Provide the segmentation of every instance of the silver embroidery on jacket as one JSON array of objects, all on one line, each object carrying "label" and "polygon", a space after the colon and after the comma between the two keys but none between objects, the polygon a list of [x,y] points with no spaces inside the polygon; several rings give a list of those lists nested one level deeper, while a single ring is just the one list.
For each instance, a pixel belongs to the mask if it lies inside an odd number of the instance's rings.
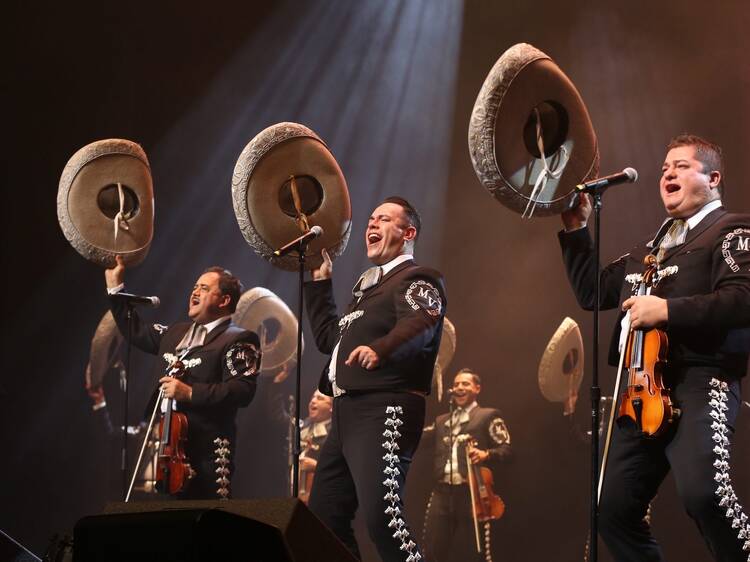
[{"label": "silver embroidery on jacket", "polygon": [[[199,357],[195,358],[187,359],[182,359],[182,362],[185,368],[188,369],[199,365],[202,363],[202,359]],[[163,356],[164,360],[167,362],[169,369],[181,358],[176,355],[172,353],[164,353]]]}]

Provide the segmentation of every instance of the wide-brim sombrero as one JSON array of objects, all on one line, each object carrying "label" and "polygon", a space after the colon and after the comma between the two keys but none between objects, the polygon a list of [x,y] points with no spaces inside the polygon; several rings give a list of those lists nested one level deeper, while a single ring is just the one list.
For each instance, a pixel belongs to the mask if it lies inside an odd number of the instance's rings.
[{"label": "wide-brim sombrero", "polygon": [[[324,247],[333,259],[344,251],[351,231],[351,206],[345,178],[330,150],[320,137],[307,127],[296,123],[284,122],[269,127],[261,132],[248,143],[237,160],[232,181],[232,196],[235,213],[241,232],[250,246],[261,256],[282,269],[295,270],[299,267],[297,255],[275,256],[273,252],[303,234],[309,228],[318,224],[324,233],[307,246],[306,269],[318,268],[322,260],[320,254]],[[296,188],[298,197],[293,193]]]},{"label": "wide-brim sombrero", "polygon": [[94,142],[78,150],[70,159],[64,169],[60,178],[57,201],[58,220],[65,237],[84,258],[106,267],[113,267],[116,255],[122,256],[126,265],[132,266],[141,262],[147,254],[153,237],[154,225],[154,194],[149,162],[143,149],[136,143],[123,139],[107,139]]},{"label": "wide-brim sombrero", "polygon": [[599,168],[599,153],[596,135],[586,106],[573,83],[549,56],[529,44],[522,43],[513,46],[502,54],[490,71],[477,97],[470,120],[468,139],[471,161],[481,184],[503,205],[526,216],[541,216],[558,214],[570,207],[575,196],[575,186],[596,176]]}]

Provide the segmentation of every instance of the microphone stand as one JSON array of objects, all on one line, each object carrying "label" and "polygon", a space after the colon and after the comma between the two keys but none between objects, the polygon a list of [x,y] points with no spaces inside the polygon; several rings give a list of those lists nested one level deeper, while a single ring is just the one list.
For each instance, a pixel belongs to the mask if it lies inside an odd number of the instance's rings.
[{"label": "microphone stand", "polygon": [[453,513],[455,505],[454,494],[454,465],[453,460],[454,442],[455,438],[453,430],[454,397],[453,392],[449,390],[448,392],[449,398],[449,446],[448,450],[449,460],[449,498],[450,512]]},{"label": "microphone stand", "polygon": [[125,366],[123,371],[121,371],[121,383],[124,396],[122,432],[121,466],[122,486],[122,494],[126,501],[129,494],[128,489],[128,475],[127,471],[128,465],[127,459],[128,435],[128,407],[129,387],[128,380],[131,363],[131,352],[132,346],[131,342],[133,317],[133,303],[126,299],[127,333],[125,353]]},{"label": "microphone stand", "polygon": [[[595,219],[594,238],[595,270],[595,305],[593,313],[593,358],[592,383],[590,392],[591,402],[591,469],[590,524],[590,562],[597,562],[598,556],[598,499],[599,435],[601,391],[599,384],[599,320],[601,304],[600,300],[601,280],[600,247],[600,221],[602,201],[602,190],[593,190],[592,196]],[[615,405],[613,400],[613,409]]]},{"label": "microphone stand", "polygon": [[293,447],[295,432],[294,428],[295,414],[295,397],[289,394],[288,399],[287,414],[289,419],[287,431],[287,459],[290,468],[288,473],[287,490],[295,497],[292,487],[293,479],[293,458],[294,454]]},{"label": "microphone stand", "polygon": [[302,324],[304,309],[303,305],[304,301],[304,292],[303,292],[306,250],[309,240],[300,240],[298,251],[299,267],[298,323],[297,338],[297,356],[294,407],[294,436],[292,444],[292,497],[297,499],[299,490],[299,459],[301,452],[300,404],[301,386],[302,348]]}]

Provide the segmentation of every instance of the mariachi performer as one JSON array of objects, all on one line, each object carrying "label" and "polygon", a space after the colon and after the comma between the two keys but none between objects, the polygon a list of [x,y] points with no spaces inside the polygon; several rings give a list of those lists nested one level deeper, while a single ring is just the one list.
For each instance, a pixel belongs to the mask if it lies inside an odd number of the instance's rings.
[{"label": "mariachi performer", "polygon": [[404,518],[402,495],[406,474],[423,428],[425,403],[440,342],[446,299],[441,273],[414,263],[413,253],[421,219],[412,205],[402,198],[387,198],[371,215],[365,237],[368,259],[375,265],[354,287],[354,298],[345,314],[339,319],[333,297],[331,259],[343,252],[351,230],[351,210],[343,174],[322,140],[308,128],[294,123],[279,123],[261,132],[242,151],[233,176],[233,200],[239,225],[248,243],[262,256],[279,267],[293,271],[300,267],[299,251],[282,257],[272,250],[319,226],[323,234],[309,243],[303,265],[312,271],[313,280],[303,285],[307,308],[318,349],[332,356],[318,387],[324,394],[334,397],[332,427],[319,456],[309,506],[354,554],[360,554],[351,525],[357,506],[361,507],[370,535],[382,559],[415,562],[422,557]]},{"label": "mariachi performer", "polygon": [[[684,507],[699,529],[711,554],[718,562],[750,561],[750,521],[732,486],[730,471],[735,422],[741,405],[740,379],[746,374],[750,339],[750,215],[728,213],[722,206],[724,167],[721,148],[696,135],[681,135],[670,141],[663,164],[659,190],[667,218],[655,234],[604,269],[601,286],[601,308],[621,307],[623,312],[615,326],[609,360],[615,366],[631,327],[633,333],[661,329],[668,347],[662,377],[675,416],[650,438],[642,436],[640,418],[620,417],[614,429],[600,501],[601,535],[617,561],[658,561],[664,558],[646,517],[648,506],[668,472],[672,471]],[[594,256],[586,222],[593,208],[587,195],[571,210],[562,214],[564,229],[559,238],[569,278],[580,304],[588,310],[594,307]],[[648,294],[633,297],[629,280],[643,273],[645,257],[652,255],[663,276]]]},{"label": "mariachi performer", "polygon": [[324,252],[322,265],[313,272],[313,280],[305,285],[309,316],[318,348],[332,357],[321,376],[319,390],[334,397],[333,420],[330,435],[321,452],[309,506],[356,555],[360,554],[351,526],[356,508],[361,506],[369,533],[383,561],[415,562],[422,558],[405,518],[403,502],[406,475],[422,432],[425,412],[425,397],[429,390],[439,346],[446,301],[443,278],[438,271],[414,264],[414,245],[420,230],[420,217],[410,203],[398,196],[387,199],[372,212],[365,235],[367,257],[375,265],[362,276],[353,289],[353,299],[344,315],[338,316],[333,298],[332,263]]},{"label": "mariachi performer", "polygon": [[[210,268],[200,276],[190,296],[188,313],[193,321],[166,326],[144,324],[132,308],[130,297],[122,292],[125,267],[135,266],[146,257],[153,237],[154,200],[150,166],[144,150],[135,143],[122,139],[108,139],[89,144],[75,153],[65,166],[59,184],[57,207],[60,226],[73,247],[86,258],[106,268],[105,275],[114,319],[123,334],[130,334],[130,341],[145,351],[161,356],[156,369],[167,412],[173,406],[187,417],[187,458],[182,464],[185,477],[176,494],[185,498],[208,498],[227,497],[233,466],[231,454],[234,443],[236,409],[250,403],[255,389],[255,376],[260,366],[259,340],[255,334],[232,325],[230,319],[240,295],[240,281],[222,268]],[[169,369],[184,372],[184,379],[162,376]],[[101,397],[96,385],[88,384],[100,406]]]},{"label": "mariachi performer", "polygon": [[[487,488],[487,504],[491,507],[484,513],[476,513],[478,481],[471,481],[477,474],[481,477],[488,473],[476,470],[479,466],[490,473],[511,456],[511,437],[498,409],[481,407],[477,400],[481,392],[481,378],[472,369],[464,368],[456,374],[450,394],[455,406],[450,413],[438,416],[433,424],[425,429],[425,445],[434,447],[434,487],[428,502],[424,528],[424,549],[427,559],[434,562],[449,561],[491,561],[490,521],[501,517],[504,511],[504,502]],[[481,524],[483,539],[477,549],[476,543]]]},{"label": "mariachi performer", "polygon": [[[123,334],[131,333],[130,341],[142,351],[158,355],[162,361],[157,362],[156,368],[164,402],[172,400],[177,412],[184,412],[188,423],[185,450],[189,467],[187,481],[175,494],[184,499],[229,498],[231,477],[234,469],[232,450],[235,446],[236,427],[235,420],[237,409],[248,405],[254,396],[261,358],[260,343],[256,334],[238,327],[230,321],[241,293],[241,283],[230,272],[220,267],[207,268],[197,280],[189,297],[188,314],[192,322],[177,323],[170,326],[143,323],[134,310],[128,311],[128,298],[120,296],[124,287],[124,264],[118,255],[116,267],[105,270],[107,289],[114,318]],[[181,364],[184,371],[183,377],[171,376],[163,374]],[[131,324],[128,328],[128,314]]]}]

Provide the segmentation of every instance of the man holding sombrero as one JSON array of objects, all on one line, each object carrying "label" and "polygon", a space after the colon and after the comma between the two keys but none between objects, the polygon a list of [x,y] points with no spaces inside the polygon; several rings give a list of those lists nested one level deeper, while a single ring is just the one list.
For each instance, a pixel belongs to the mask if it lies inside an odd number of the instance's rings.
[{"label": "man holding sombrero", "polygon": [[[662,168],[659,191],[668,217],[654,235],[605,268],[601,276],[602,308],[622,307],[621,321],[627,310],[633,330],[661,329],[667,331],[669,351],[663,377],[675,405],[682,413],[663,433],[651,439],[640,436],[628,422],[615,426],[600,504],[600,532],[617,561],[658,561],[664,559],[646,518],[647,508],[670,469],[687,513],[694,520],[714,558],[719,561],[750,561],[750,522],[733,489],[730,474],[732,438],[740,404],[740,379],[746,374],[748,359],[748,331],[750,327],[750,215],[728,213],[722,206],[723,164],[720,147],[695,135],[681,135],[671,140]],[[594,307],[595,261],[586,222],[593,207],[585,196],[574,209],[562,213],[564,228],[559,237],[569,278],[581,306],[588,310]],[[625,275],[643,273],[644,256],[655,254],[661,269],[674,266],[673,274],[662,278],[649,295],[633,296]],[[616,366],[622,343],[620,321],[616,323],[609,361]]]},{"label": "man holding sombrero", "polygon": [[307,307],[317,346],[322,352],[331,354],[331,359],[321,376],[319,390],[334,397],[332,426],[319,458],[309,506],[335,533],[355,555],[360,555],[351,525],[356,509],[361,506],[371,538],[383,561],[416,562],[421,559],[414,536],[405,521],[403,500],[406,475],[422,432],[425,412],[425,396],[430,390],[432,374],[439,347],[446,302],[443,278],[436,270],[416,265],[413,258],[414,245],[420,230],[420,217],[410,203],[400,197],[390,197],[376,208],[369,218],[365,238],[368,259],[374,264],[355,284],[351,303],[343,317],[337,315],[331,280],[332,263],[324,249],[322,266],[312,271],[313,280],[305,284]]},{"label": "man holding sombrero", "polygon": [[[236,326],[230,319],[242,292],[241,282],[227,270],[218,266],[206,269],[196,281],[188,301],[188,316],[192,322],[179,322],[168,326],[143,322],[134,310],[130,310],[132,326],[128,330],[128,309],[125,299],[120,297],[124,286],[125,265],[121,257],[117,256],[115,266],[104,271],[112,313],[121,333],[130,334],[130,341],[142,351],[159,356],[155,370],[164,398],[172,400],[177,411],[185,413],[188,423],[186,454],[194,474],[177,495],[180,499],[226,499],[231,493],[231,477],[234,471],[234,452],[236,448],[236,413],[239,408],[247,406],[255,394],[257,377],[260,370],[261,354],[259,338],[255,333]],[[186,373],[180,378],[166,376],[180,361]]]},{"label": "man holding sombrero", "polygon": [[[750,347],[750,216],[727,213],[722,206],[723,161],[719,147],[695,135],[680,135],[669,144],[659,188],[668,218],[653,236],[605,268],[601,277],[601,308],[620,306],[628,313],[634,329],[662,328],[667,334],[670,346],[663,378],[681,415],[664,433],[652,439],[643,438],[627,427],[615,427],[599,508],[601,534],[617,561],[659,561],[663,558],[645,517],[649,503],[670,469],[688,513],[694,520],[717,561],[746,561],[750,552],[750,522],[730,482],[730,449],[734,424],[740,405],[740,379],[745,375]],[[586,224],[593,207],[585,195],[570,209],[576,186],[599,175],[598,144],[589,115],[575,86],[550,57],[528,44],[517,44],[508,49],[493,66],[477,97],[469,128],[470,156],[480,182],[499,202],[527,217],[561,214],[565,229],[559,235],[568,276],[581,306],[589,310],[595,306],[596,257]],[[654,254],[664,274],[650,295],[633,297],[626,276],[643,274],[646,255]],[[620,322],[616,323],[609,361],[617,366],[621,341]]]}]

